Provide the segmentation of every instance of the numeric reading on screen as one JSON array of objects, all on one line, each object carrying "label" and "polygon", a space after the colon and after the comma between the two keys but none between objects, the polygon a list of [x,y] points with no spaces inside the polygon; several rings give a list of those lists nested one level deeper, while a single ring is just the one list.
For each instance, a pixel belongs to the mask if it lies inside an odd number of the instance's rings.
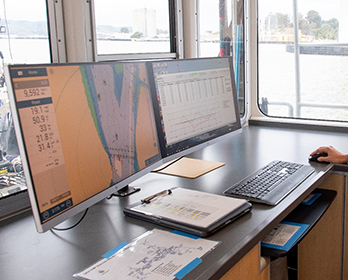
[{"label": "numeric reading on screen", "polygon": [[[53,180],[47,180],[47,175],[55,168],[60,168],[64,173],[64,161],[56,120],[49,83],[47,79],[40,79],[34,80],[24,80],[14,82],[14,88],[17,102],[18,110],[22,123],[22,129],[25,140],[25,144],[27,148],[28,157],[30,161],[31,169],[33,174],[38,175],[33,177],[34,181],[45,180],[45,192],[37,192],[45,194],[39,197],[40,206],[44,209],[61,200],[67,198],[70,194],[69,186],[67,180],[64,180],[65,176],[61,176],[59,180],[59,192],[57,191],[56,184]],[[52,215],[55,208],[42,212],[42,219],[47,219]],[[65,201],[69,204],[73,203],[70,199]],[[61,204],[55,207],[67,207]]]},{"label": "numeric reading on screen", "polygon": [[26,120],[24,132],[28,137],[26,137],[27,145],[32,148],[29,150],[30,154],[39,152],[41,156],[36,155],[37,165],[40,166],[40,171],[42,171],[53,164],[58,165],[60,160],[59,151],[59,137],[56,125],[54,110],[50,93],[50,89],[47,80],[36,80],[38,81],[20,82],[15,83],[16,95],[19,106],[19,111],[23,120]]}]

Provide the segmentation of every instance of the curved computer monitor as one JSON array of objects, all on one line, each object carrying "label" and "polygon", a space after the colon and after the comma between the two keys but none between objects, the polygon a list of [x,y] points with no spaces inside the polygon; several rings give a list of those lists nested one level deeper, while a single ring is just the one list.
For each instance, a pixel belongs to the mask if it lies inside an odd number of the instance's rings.
[{"label": "curved computer monitor", "polygon": [[241,126],[237,100],[237,92],[234,79],[232,57],[216,57],[210,58],[167,60],[149,62],[148,66],[152,91],[154,95],[154,106],[157,128],[159,136],[163,160],[166,162],[180,157],[209,145],[232,133],[241,131]]},{"label": "curved computer monitor", "polygon": [[38,231],[43,232],[49,229],[121,189],[162,163],[160,150],[155,123],[148,77],[145,63],[107,63],[51,64],[43,65],[14,65],[8,66],[6,74],[12,110],[23,163],[33,213]]}]

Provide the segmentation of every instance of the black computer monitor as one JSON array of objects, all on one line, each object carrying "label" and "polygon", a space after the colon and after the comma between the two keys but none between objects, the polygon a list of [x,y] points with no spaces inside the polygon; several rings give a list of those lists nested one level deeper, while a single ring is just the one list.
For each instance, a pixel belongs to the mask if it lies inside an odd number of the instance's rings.
[{"label": "black computer monitor", "polygon": [[49,229],[128,185],[128,184],[161,164],[161,156],[154,117],[148,77],[144,63],[113,62],[115,63],[89,63],[30,65],[12,65],[7,68],[6,76],[15,126],[23,163],[33,213],[38,231],[43,232]]},{"label": "black computer monitor", "polygon": [[212,58],[186,59],[155,61],[148,63],[152,91],[154,92],[154,107],[162,154],[164,161],[169,161],[213,143],[234,132],[240,131],[241,127],[233,68],[232,57],[216,57]]}]

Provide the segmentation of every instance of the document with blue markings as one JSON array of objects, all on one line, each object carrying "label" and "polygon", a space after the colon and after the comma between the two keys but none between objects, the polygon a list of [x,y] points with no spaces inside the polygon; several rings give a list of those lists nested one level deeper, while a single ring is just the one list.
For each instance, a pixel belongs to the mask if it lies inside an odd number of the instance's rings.
[{"label": "document with blue markings", "polygon": [[113,280],[117,279],[128,280],[140,279],[145,280],[149,279],[153,280],[180,279],[202,262],[201,258],[206,254],[217,246],[220,242],[208,240],[185,234],[179,232],[175,233],[154,229],[143,234],[116,252],[103,259],[81,272],[74,275],[76,277],[81,279],[106,280]]}]

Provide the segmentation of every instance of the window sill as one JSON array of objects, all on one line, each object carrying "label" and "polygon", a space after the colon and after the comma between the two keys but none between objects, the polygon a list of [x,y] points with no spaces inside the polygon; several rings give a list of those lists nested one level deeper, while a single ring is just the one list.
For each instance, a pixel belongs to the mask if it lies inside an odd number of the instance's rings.
[{"label": "window sill", "polygon": [[348,123],[344,122],[324,121],[311,120],[299,119],[277,118],[273,118],[264,116],[266,117],[256,117],[248,119],[248,124],[254,126],[264,126],[281,128],[298,129],[329,132],[336,133],[348,133]]}]

